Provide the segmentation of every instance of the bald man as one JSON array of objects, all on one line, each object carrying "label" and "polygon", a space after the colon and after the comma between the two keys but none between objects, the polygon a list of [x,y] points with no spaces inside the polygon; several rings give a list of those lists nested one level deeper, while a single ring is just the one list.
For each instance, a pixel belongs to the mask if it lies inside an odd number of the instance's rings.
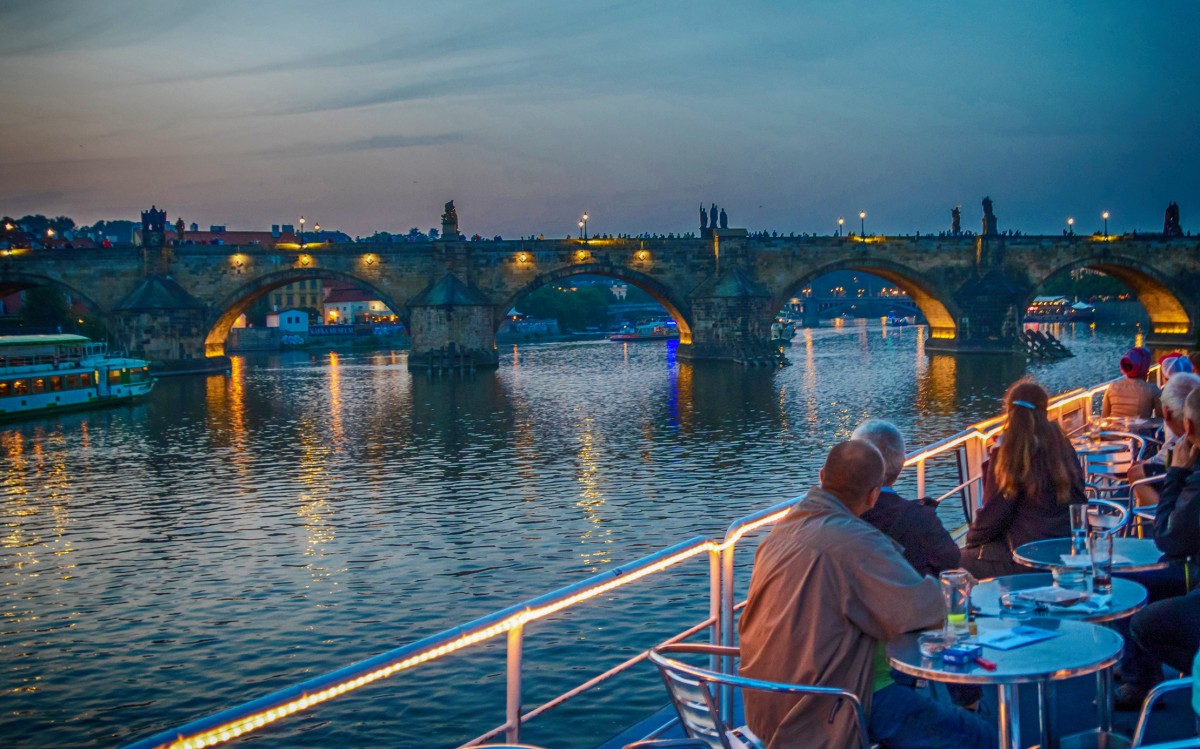
[{"label": "bald man", "polygon": [[[820,472],[820,483],[774,527],[757,551],[747,605],[739,623],[742,676],[769,681],[844,688],[857,694],[867,711],[870,740],[892,749],[967,749],[998,746],[996,732],[979,718],[893,682],[883,644],[906,631],[940,626],[946,612],[937,580],[919,575],[905,560],[898,545],[860,517],[875,504],[884,480],[885,464],[878,450],[869,442],[852,440],[835,445]],[[828,698],[786,695],[744,690],[747,723],[769,749],[818,748],[838,749],[856,745],[856,725],[852,709],[836,710]]]}]

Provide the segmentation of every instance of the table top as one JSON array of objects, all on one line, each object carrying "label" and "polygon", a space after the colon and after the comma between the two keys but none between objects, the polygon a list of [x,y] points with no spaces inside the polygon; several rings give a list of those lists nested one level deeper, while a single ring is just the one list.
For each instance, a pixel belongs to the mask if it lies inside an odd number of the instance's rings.
[{"label": "table top", "polygon": [[[1136,582],[1121,578],[1112,578],[1112,599],[1106,608],[1098,611],[1074,610],[1070,607],[1052,607],[1047,610],[1029,611],[1028,615],[1049,618],[1064,618],[1099,623],[1128,617],[1145,606],[1147,598],[1146,588]],[[1037,573],[1005,576],[982,581],[971,591],[971,603],[981,615],[991,617],[1009,616],[1015,618],[1024,618],[1025,614],[1005,608],[1000,599],[1005,593],[1053,585],[1053,576],[1049,573]]]},{"label": "table top", "polygon": [[[1114,572],[1136,572],[1167,568],[1172,562],[1162,559],[1162,554],[1151,539],[1143,539],[1123,537],[1114,537],[1113,550],[1114,558],[1120,556],[1126,557],[1131,562],[1123,563],[1114,561],[1112,568]],[[1065,568],[1060,555],[1072,553],[1071,538],[1055,538],[1023,544],[1013,552],[1013,558],[1017,563],[1040,569]]]},{"label": "table top", "polygon": [[1102,440],[1092,440],[1088,438],[1077,439],[1071,441],[1073,448],[1077,455],[1083,456],[1096,455],[1105,455],[1130,451],[1130,446],[1128,440],[1120,441]]},{"label": "table top", "polygon": [[1163,419],[1159,417],[1146,418],[1134,417],[1115,417],[1111,416],[1097,419],[1093,423],[1097,424],[1103,431],[1124,431],[1134,433],[1156,430],[1163,425]]},{"label": "table top", "polygon": [[989,685],[1055,681],[1093,673],[1109,667],[1116,663],[1123,651],[1123,637],[1110,629],[1090,623],[1065,619],[1036,617],[1026,620],[1003,618],[976,619],[980,633],[1026,625],[1059,632],[1058,636],[1006,651],[985,647],[982,655],[998,665],[993,672],[976,665],[958,667],[942,665],[942,659],[923,656],[920,652],[918,642],[919,633],[908,633],[888,644],[887,650],[892,667],[901,672],[920,678],[949,683]]}]

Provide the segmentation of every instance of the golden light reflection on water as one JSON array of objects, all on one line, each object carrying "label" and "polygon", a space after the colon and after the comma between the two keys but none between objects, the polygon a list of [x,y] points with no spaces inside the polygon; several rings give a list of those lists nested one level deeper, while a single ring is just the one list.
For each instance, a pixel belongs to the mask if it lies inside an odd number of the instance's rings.
[{"label": "golden light reflection on water", "polygon": [[[0,500],[6,521],[0,545],[4,550],[3,576],[0,583],[6,590],[1,616],[6,625],[14,626],[37,618],[35,611],[29,607],[30,596],[24,594],[23,580],[49,576],[64,580],[73,579],[75,566],[68,558],[75,550],[69,532],[72,521],[71,508],[71,479],[68,463],[67,440],[60,425],[50,432],[38,429],[31,440],[16,430],[0,432],[0,453],[4,455]],[[36,687],[27,683],[20,688],[24,691],[36,691]],[[34,487],[28,484],[30,478],[34,480]]]},{"label": "golden light reflection on water", "polygon": [[815,352],[812,328],[803,328],[805,357],[804,361],[804,375],[803,379],[804,401],[807,407],[804,420],[811,429],[819,425],[820,416],[817,404],[816,390],[818,385],[818,377],[816,366]]},{"label": "golden light reflection on water", "polygon": [[606,502],[599,478],[601,469],[601,459],[596,448],[592,417],[585,417],[579,437],[577,480],[581,484],[580,498],[575,504],[583,513],[584,518],[592,525],[579,537],[584,547],[579,556],[585,563],[596,567],[612,562],[611,550],[606,547],[613,543],[612,533],[600,511]]},{"label": "golden light reflection on water", "polygon": [[331,428],[335,444],[339,444],[345,441],[345,432],[343,427],[342,414],[343,407],[340,362],[337,352],[329,352],[329,382],[330,404]]}]

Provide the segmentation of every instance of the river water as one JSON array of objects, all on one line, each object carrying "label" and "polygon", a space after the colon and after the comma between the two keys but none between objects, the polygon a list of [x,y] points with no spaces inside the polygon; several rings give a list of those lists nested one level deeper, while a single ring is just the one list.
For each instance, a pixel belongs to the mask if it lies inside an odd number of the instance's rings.
[{"label": "river water", "polygon": [[[147,401],[131,406],[0,427],[0,512],[4,523],[0,581],[0,742],[7,746],[67,747],[121,744],[351,663],[698,534],[721,536],[730,519],[806,491],[827,448],[870,414],[891,418],[915,444],[931,442],[995,412],[1005,387],[1028,370],[1054,392],[1116,376],[1116,358],[1134,341],[1135,328],[1062,330],[1076,357],[1047,365],[1003,358],[927,357],[919,327],[883,329],[876,323],[800,330],[788,354],[794,365],[774,372],[676,361],[674,343],[561,343],[503,348],[498,371],[438,378],[408,373],[403,352],[237,357],[231,375],[161,380]],[[263,731],[256,745],[438,747],[462,742],[504,721],[503,645],[501,641],[386,680]],[[535,704],[706,616],[706,564],[665,581],[646,584],[528,629],[526,704]],[[523,739],[555,746],[589,747],[666,702],[660,681],[646,663],[615,689],[602,688],[532,724]]]}]

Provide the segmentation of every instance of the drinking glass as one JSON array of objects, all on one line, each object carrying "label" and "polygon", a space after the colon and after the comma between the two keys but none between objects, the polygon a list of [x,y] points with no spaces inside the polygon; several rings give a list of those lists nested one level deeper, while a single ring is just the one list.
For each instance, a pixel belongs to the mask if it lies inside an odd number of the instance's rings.
[{"label": "drinking glass", "polygon": [[1112,589],[1112,576],[1113,536],[1106,533],[1091,533],[1088,537],[1088,546],[1091,557],[1093,576],[1092,586],[1093,592],[1100,594],[1110,594]]},{"label": "drinking glass", "polygon": [[939,579],[947,610],[944,630],[946,642],[950,643],[967,636],[969,631],[968,617],[970,604],[970,593],[974,580],[965,569],[954,569],[940,572]]},{"label": "drinking glass", "polygon": [[1087,538],[1089,530],[1088,505],[1085,501],[1084,503],[1069,504],[1072,545],[1072,555],[1087,553]]}]

